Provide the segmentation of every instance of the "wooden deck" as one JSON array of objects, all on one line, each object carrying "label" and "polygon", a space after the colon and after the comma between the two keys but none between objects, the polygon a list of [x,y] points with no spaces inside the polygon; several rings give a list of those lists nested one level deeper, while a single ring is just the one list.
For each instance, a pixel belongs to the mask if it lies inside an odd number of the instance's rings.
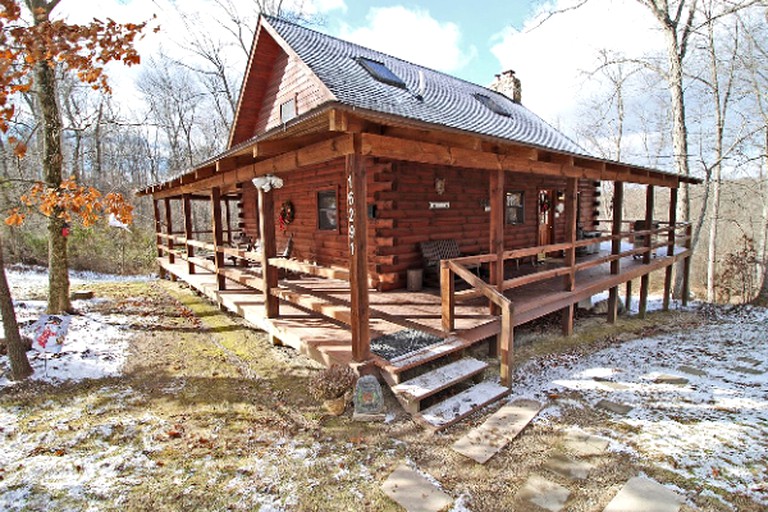
[{"label": "wooden deck", "polygon": [[[165,270],[223,307],[237,314],[283,343],[324,364],[349,364],[352,360],[352,344],[349,281],[306,276],[280,280],[278,288],[272,294],[280,298],[279,318],[266,318],[263,292],[227,279],[227,290],[218,290],[216,274],[199,267],[195,273],[190,275],[186,261],[169,262],[167,257],[159,257],[158,262]],[[510,290],[507,294],[514,304],[514,325],[518,326],[563,308],[618,285],[671,265],[689,253],[681,247],[672,257],[656,257],[648,265],[631,257],[622,258],[620,275],[611,275],[609,262],[577,272],[574,291],[563,291],[563,277],[556,277]],[[427,289],[421,292],[394,291],[388,292],[369,291],[371,339],[404,329],[414,329],[445,337],[450,335],[442,331],[441,300],[440,289]],[[486,298],[456,301],[454,336],[470,344],[500,334],[500,317],[490,315]],[[515,276],[548,269],[561,263],[555,258],[542,265],[508,269],[507,276]],[[581,257],[579,261],[603,258],[607,253]],[[373,355],[374,362],[380,366],[386,365],[387,361]]]}]

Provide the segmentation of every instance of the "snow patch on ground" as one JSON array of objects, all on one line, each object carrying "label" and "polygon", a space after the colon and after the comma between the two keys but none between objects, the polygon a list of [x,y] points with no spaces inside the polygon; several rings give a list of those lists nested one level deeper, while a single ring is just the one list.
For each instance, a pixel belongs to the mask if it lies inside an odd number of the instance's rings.
[{"label": "snow patch on ground", "polygon": [[[530,361],[516,372],[514,385],[515,396],[550,402],[550,406],[535,420],[546,422],[558,417],[566,407],[593,407],[603,399],[633,407],[625,417],[611,413],[616,428],[602,433],[632,452],[684,477],[696,479],[729,492],[745,494],[760,503],[768,505],[768,490],[764,487],[768,474],[768,353],[765,349],[768,310],[748,307],[716,308],[707,307],[704,313],[710,317],[707,324],[699,328],[630,341],[586,356],[557,354]],[[664,374],[688,379],[686,384],[668,384],[658,380]],[[575,401],[570,393],[566,404],[550,400],[560,394],[576,391],[581,398]],[[702,371],[703,375],[688,373],[680,369]]]}]

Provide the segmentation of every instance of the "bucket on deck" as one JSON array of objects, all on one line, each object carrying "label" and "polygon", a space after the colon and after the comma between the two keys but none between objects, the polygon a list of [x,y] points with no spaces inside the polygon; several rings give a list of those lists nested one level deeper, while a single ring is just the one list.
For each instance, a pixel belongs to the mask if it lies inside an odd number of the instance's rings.
[{"label": "bucket on deck", "polygon": [[423,269],[408,269],[407,272],[407,290],[413,292],[421,291],[423,287]]}]

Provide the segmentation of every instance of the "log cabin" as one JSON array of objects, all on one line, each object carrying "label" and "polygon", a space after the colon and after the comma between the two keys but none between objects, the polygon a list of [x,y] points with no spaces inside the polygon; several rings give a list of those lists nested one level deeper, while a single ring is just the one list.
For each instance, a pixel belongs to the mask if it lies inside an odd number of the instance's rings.
[{"label": "log cabin", "polygon": [[[669,307],[673,265],[681,261],[687,290],[691,254],[690,226],[676,221],[677,189],[697,179],[596,157],[522,106],[521,84],[512,71],[501,73],[489,89],[274,17],[260,17],[226,151],[169,180],[138,191],[153,198],[160,274],[187,282],[198,291],[266,331],[274,342],[289,345],[325,364],[349,364],[361,373],[375,373],[389,384],[406,409],[431,428],[443,428],[511,391],[515,328],[545,315],[561,314],[563,334],[572,334],[576,303],[608,290],[608,322],[617,320],[619,285],[624,285],[630,301],[632,280],[640,280],[639,313],[645,315],[651,271],[664,272],[664,308]],[[646,187],[646,215],[633,223],[622,218],[624,184]],[[468,347],[487,342],[491,360],[498,360],[498,371],[481,380],[489,364],[464,355]],[[598,219],[602,183],[613,185],[612,219]],[[654,219],[654,199],[658,190],[670,194],[667,219]],[[205,203],[207,215],[195,215],[197,203]]]}]

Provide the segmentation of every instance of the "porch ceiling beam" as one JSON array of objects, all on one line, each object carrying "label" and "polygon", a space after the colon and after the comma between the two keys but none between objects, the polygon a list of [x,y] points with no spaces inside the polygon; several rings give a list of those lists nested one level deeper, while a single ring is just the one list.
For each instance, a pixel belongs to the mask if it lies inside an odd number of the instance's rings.
[{"label": "porch ceiling beam", "polygon": [[272,157],[291,151],[294,151],[306,146],[318,143],[328,139],[330,135],[326,132],[321,132],[305,135],[306,136],[261,141],[254,144],[252,150],[252,157],[260,159]]},{"label": "porch ceiling beam", "polygon": [[185,185],[181,185],[157,192],[154,197],[158,199],[211,189],[216,187],[227,190],[229,186],[250,180],[255,177],[267,174],[278,174],[292,171],[301,167],[317,164],[344,157],[354,152],[352,134],[345,134],[313,144],[264,160],[229,171],[219,173],[204,179]]},{"label": "porch ceiling beam", "polygon": [[365,132],[362,136],[362,150],[364,155],[431,164],[490,170],[501,170],[553,176],[599,180],[626,181],[643,184],[657,185],[667,187],[675,186],[676,184],[661,176],[647,172],[642,175],[631,173],[632,168],[626,167],[601,170],[588,168],[574,164],[536,161],[516,154],[503,154],[473,150],[468,148],[390,137]]}]

